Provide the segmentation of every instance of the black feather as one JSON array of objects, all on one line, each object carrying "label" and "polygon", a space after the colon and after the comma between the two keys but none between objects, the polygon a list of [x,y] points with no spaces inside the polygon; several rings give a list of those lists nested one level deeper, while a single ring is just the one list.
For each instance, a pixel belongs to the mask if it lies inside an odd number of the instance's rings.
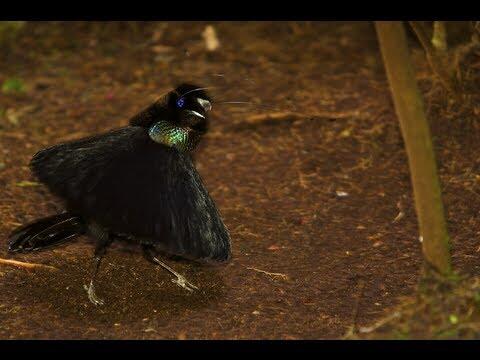
[{"label": "black feather", "polygon": [[31,167],[38,179],[49,187],[51,191],[65,200],[69,211],[80,214],[87,221],[92,220],[113,233],[143,243],[149,243],[168,253],[191,259],[223,261],[230,257],[230,238],[227,230],[193,163],[190,155],[152,141],[143,127],[129,126],[108,133],[51,147],[36,154],[32,160]]},{"label": "black feather", "polygon": [[15,252],[32,251],[34,250],[43,249],[66,242],[77,236],[85,233],[85,226],[79,217],[66,213],[52,216],[37,220],[21,227],[12,232],[9,237],[9,252]]}]

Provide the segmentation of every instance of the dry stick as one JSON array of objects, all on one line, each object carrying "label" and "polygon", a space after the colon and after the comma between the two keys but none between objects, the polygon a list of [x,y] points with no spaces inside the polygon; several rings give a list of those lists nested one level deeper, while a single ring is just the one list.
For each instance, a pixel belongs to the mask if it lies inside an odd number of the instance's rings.
[{"label": "dry stick", "polygon": [[360,279],[358,283],[358,287],[356,299],[353,314],[352,320],[352,324],[349,328],[344,336],[344,339],[347,339],[355,335],[357,324],[359,309],[360,301],[362,297],[364,287],[365,283],[363,279]]},{"label": "dry stick", "polygon": [[319,118],[342,119],[349,118],[359,116],[361,112],[360,110],[351,110],[353,111],[337,112],[333,111],[333,112],[326,111],[324,112],[319,112],[311,114],[307,114],[295,112],[278,112],[263,114],[253,115],[248,117],[243,121],[235,124],[248,124],[252,125],[272,120],[283,120],[295,118]]},{"label": "dry stick", "polygon": [[392,222],[393,223],[397,222],[402,219],[405,215],[402,204],[401,200],[397,202],[397,207],[399,210],[399,212]]},{"label": "dry stick", "polygon": [[444,21],[434,21],[433,28],[432,45],[438,50],[443,52],[447,51],[447,37],[445,23]]},{"label": "dry stick", "polygon": [[42,264],[30,263],[7,259],[0,258],[0,264],[8,265],[27,269],[44,268],[51,270],[58,270],[58,269],[52,266],[50,266]]},{"label": "dry stick", "polygon": [[283,279],[288,280],[288,275],[280,273],[276,273],[270,272],[263,270],[251,267],[248,267],[246,268],[252,270],[266,274],[270,276],[278,277],[282,277]]},{"label": "dry stick", "polygon": [[435,157],[430,131],[425,114],[422,98],[416,83],[414,70],[411,61],[404,27],[401,22],[377,21],[375,23],[378,36],[388,78],[407,153],[412,184],[414,192],[415,206],[418,219],[420,234],[423,238],[422,249],[426,261],[442,275],[448,275],[451,271],[451,265],[449,241]]},{"label": "dry stick", "polygon": [[466,44],[458,46],[454,54],[453,67],[457,73],[457,77],[461,80],[462,76],[461,71],[461,64],[465,57],[470,54],[472,50],[480,47],[480,36],[473,32],[470,42]]},{"label": "dry stick", "polygon": [[424,23],[419,21],[409,21],[410,26],[412,27],[424,49],[431,68],[442,84],[446,89],[450,93],[458,99],[460,94],[458,85],[455,80],[454,74],[454,70],[450,63],[446,52],[438,51],[432,44],[430,40]]},{"label": "dry stick", "polygon": [[382,319],[373,325],[369,327],[361,327],[359,330],[360,333],[370,333],[372,332],[393,320],[397,318],[401,315],[400,312],[397,311]]},{"label": "dry stick", "polygon": [[[245,126],[258,126],[273,121],[291,121],[297,119],[310,119],[315,118],[338,119],[348,119],[354,117],[359,117],[363,109],[355,110],[341,112],[329,111],[313,113],[314,114],[307,114],[296,112],[276,112],[264,114],[259,114],[250,116],[243,120],[235,122],[226,128],[225,131],[230,131],[238,128],[239,127],[243,128]],[[218,137],[221,135],[209,133],[207,137]]]}]

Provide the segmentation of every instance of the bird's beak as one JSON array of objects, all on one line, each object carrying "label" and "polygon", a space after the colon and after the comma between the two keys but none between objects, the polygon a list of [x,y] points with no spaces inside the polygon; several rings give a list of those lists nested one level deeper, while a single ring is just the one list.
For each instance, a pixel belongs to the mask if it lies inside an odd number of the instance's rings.
[{"label": "bird's beak", "polygon": [[206,111],[210,111],[212,109],[212,105],[211,105],[210,101],[201,98],[197,98],[197,101],[200,105]]},{"label": "bird's beak", "polygon": [[182,125],[180,126],[185,126],[195,130],[203,132],[207,130],[201,130],[205,128],[206,128],[207,120],[207,119],[206,115],[205,115],[200,112],[193,110],[184,110],[184,114],[182,117]]},{"label": "bird's beak", "polygon": [[205,119],[205,116],[202,114],[196,111],[192,110],[185,110],[185,112],[194,117],[199,117],[203,119]]}]

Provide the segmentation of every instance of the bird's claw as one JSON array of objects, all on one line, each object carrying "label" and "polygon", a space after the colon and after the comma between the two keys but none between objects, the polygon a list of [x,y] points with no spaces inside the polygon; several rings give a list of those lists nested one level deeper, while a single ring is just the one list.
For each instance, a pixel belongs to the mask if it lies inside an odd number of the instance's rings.
[{"label": "bird's claw", "polygon": [[106,304],[105,303],[104,300],[98,297],[95,292],[95,289],[93,281],[91,281],[89,286],[84,285],[84,287],[87,292],[90,302],[97,306]]},{"label": "bird's claw", "polygon": [[194,292],[192,291],[197,290],[200,289],[196,286],[187,281],[183,276],[179,275],[178,274],[176,279],[172,279],[172,282],[185,289],[190,292]]}]

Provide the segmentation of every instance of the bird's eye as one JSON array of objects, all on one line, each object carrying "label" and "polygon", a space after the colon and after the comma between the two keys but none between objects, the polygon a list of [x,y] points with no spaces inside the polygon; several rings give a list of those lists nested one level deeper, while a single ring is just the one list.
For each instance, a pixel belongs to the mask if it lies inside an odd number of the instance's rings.
[{"label": "bird's eye", "polygon": [[178,108],[182,108],[183,107],[185,103],[185,99],[182,97],[181,97],[177,100],[176,104]]}]

